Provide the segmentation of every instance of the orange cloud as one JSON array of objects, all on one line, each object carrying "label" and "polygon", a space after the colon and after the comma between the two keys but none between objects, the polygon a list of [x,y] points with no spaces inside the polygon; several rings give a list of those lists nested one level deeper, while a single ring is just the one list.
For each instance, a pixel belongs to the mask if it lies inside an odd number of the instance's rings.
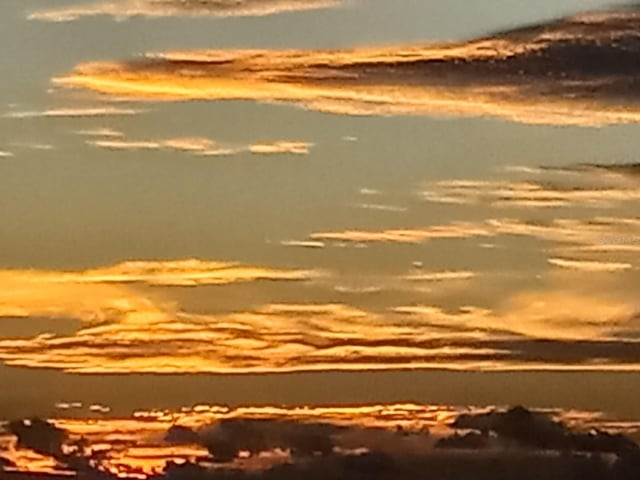
[{"label": "orange cloud", "polygon": [[[153,101],[211,100],[252,100],[260,102],[285,102],[311,109],[342,114],[394,115],[398,114],[490,116],[528,123],[575,125],[598,125],[640,121],[640,104],[628,87],[640,77],[633,67],[636,52],[627,50],[633,41],[632,33],[640,18],[626,10],[628,20],[620,23],[620,11],[604,12],[596,16],[575,16],[547,24],[462,43],[325,51],[302,50],[208,51],[183,51],[154,54],[143,60],[127,62],[98,62],[81,64],[72,72],[54,80],[56,85],[90,90],[114,98]],[[608,63],[578,61],[584,57],[600,55],[612,59]]]}]

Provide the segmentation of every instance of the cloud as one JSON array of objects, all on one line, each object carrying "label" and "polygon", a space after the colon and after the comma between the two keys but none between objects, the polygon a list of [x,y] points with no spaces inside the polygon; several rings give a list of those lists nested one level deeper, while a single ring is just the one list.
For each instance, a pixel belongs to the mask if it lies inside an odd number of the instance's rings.
[{"label": "cloud", "polygon": [[14,156],[14,154],[12,152],[0,150],[0,158],[9,158]]},{"label": "cloud", "polygon": [[116,135],[105,136],[101,134],[100,138],[88,140],[87,144],[109,150],[120,151],[159,150],[169,150],[205,156],[221,156],[234,155],[246,152],[258,155],[269,155],[286,154],[305,155],[309,154],[313,144],[308,142],[290,141],[279,141],[268,143],[257,143],[244,146],[225,145],[204,137],[182,137],[159,140],[129,140],[122,138],[110,138]]},{"label": "cloud", "polygon": [[635,252],[640,245],[640,219],[632,217],[620,217],[601,216],[588,219],[558,218],[548,221],[531,221],[514,218],[495,218],[480,222],[453,222],[448,224],[406,228],[395,228],[376,230],[364,230],[354,229],[314,232],[309,235],[308,241],[332,242],[375,243],[419,244],[434,240],[445,239],[495,238],[501,236],[528,237],[550,242],[555,250],[571,250],[587,252]]},{"label": "cloud", "polygon": [[413,369],[518,370],[540,368],[552,370],[636,370],[640,368],[637,310],[633,302],[615,298],[545,291],[520,294],[496,311],[470,307],[451,312],[432,306],[399,307],[392,312],[377,314],[341,304],[272,304],[248,311],[216,315],[186,313],[170,302],[159,302],[131,290],[103,290],[73,289],[31,293],[32,302],[28,302],[28,292],[4,302],[4,311],[13,316],[49,315],[83,320],[80,330],[69,334],[44,334],[30,338],[5,338],[0,341],[0,359],[9,365],[33,368],[51,368],[77,373],[276,373],[305,371]]},{"label": "cloud", "polygon": [[635,35],[640,19],[639,9],[633,8],[579,15],[461,43],[416,45],[324,51],[317,50],[183,51],[150,54],[145,59],[126,62],[95,62],[78,65],[73,72],[53,80],[59,86],[86,89],[112,97],[146,101],[222,100],[248,100],[294,104],[309,109],[343,114],[492,116],[525,123],[590,126],[619,123],[634,123],[640,120],[640,102],[634,86],[640,79],[640,71],[636,66],[637,47]]},{"label": "cloud", "polygon": [[560,268],[594,273],[605,272],[619,272],[633,269],[633,265],[628,263],[595,261],[576,260],[561,258],[550,258],[548,260],[550,264]]},{"label": "cloud", "polygon": [[440,282],[445,281],[468,280],[475,278],[478,274],[471,271],[445,271],[443,272],[424,272],[417,274],[413,274],[405,276],[405,279],[414,282]]},{"label": "cloud", "polygon": [[98,128],[77,130],[75,133],[82,136],[92,137],[115,138],[120,138],[124,136],[122,132],[109,128],[103,127]]},{"label": "cloud", "polygon": [[29,19],[58,22],[73,21],[84,17],[104,15],[115,17],[119,19],[134,17],[200,16],[205,17],[261,16],[287,12],[300,11],[334,7],[341,4],[341,0],[114,0],[92,3],[86,5],[61,7],[37,11],[29,15]]},{"label": "cloud", "polygon": [[[635,478],[640,470],[639,446],[626,435],[637,431],[638,423],[615,421],[598,412],[551,410],[530,410],[520,407],[510,409],[440,406],[416,404],[280,407],[271,406],[230,408],[216,405],[203,405],[175,410],[138,411],[130,418],[76,419],[56,419],[56,430],[64,433],[65,442],[55,442],[59,449],[73,452],[63,457],[77,472],[91,478],[217,479],[227,478],[280,479],[327,476],[331,478],[417,478],[426,472],[444,478],[444,474],[463,479],[522,478],[523,472],[532,472],[531,478],[567,479],[567,472],[578,472],[580,478],[602,480]],[[28,453],[21,444],[17,450],[8,452],[10,458],[23,459]],[[21,461],[21,471],[33,471],[34,465]]]},{"label": "cloud", "polygon": [[379,211],[386,212],[403,213],[408,211],[407,207],[403,207],[392,205],[381,204],[367,203],[359,203],[354,205],[357,209],[358,208],[369,210]]},{"label": "cloud", "polygon": [[321,249],[325,248],[326,244],[321,241],[305,240],[299,241],[301,240],[284,240],[279,243],[283,246],[290,247],[294,247],[314,249]]},{"label": "cloud", "polygon": [[408,228],[390,229],[377,231],[369,230],[350,230],[330,232],[317,232],[310,235],[311,240],[366,243],[396,243],[415,244],[435,239],[459,239],[491,236],[492,234],[490,230],[482,226],[469,223],[453,223],[449,225],[428,227],[420,228]]},{"label": "cloud", "polygon": [[252,153],[265,155],[274,154],[280,154],[285,153],[301,155],[306,155],[310,153],[310,150],[313,144],[306,142],[278,141],[277,142],[265,143],[255,143],[249,146],[248,150]]},{"label": "cloud", "polygon": [[555,183],[532,181],[515,182],[507,181],[487,181],[457,180],[437,182],[429,186],[419,194],[425,200],[437,203],[467,205],[484,203],[500,207],[519,207],[554,208],[572,206],[609,207],[620,203],[640,200],[640,190],[637,184],[631,185],[626,182],[619,185],[601,185],[595,186],[563,185]]},{"label": "cloud", "polygon": [[61,108],[36,111],[13,111],[2,115],[6,118],[22,119],[35,118],[51,118],[66,117],[70,118],[81,117],[94,117],[117,116],[124,116],[135,115],[143,112],[145,110],[130,108],[108,106],[103,107],[71,108]]},{"label": "cloud", "polygon": [[53,424],[39,418],[29,419],[9,422],[7,428],[10,433],[16,436],[19,446],[30,449],[41,454],[50,456],[54,458],[59,458],[63,456],[63,451],[62,447],[66,439],[66,432]]}]

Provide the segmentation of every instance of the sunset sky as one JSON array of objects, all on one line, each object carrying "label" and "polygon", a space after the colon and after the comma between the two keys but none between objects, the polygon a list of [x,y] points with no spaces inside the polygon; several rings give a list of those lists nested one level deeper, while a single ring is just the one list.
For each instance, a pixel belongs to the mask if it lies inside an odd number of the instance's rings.
[{"label": "sunset sky", "polygon": [[[0,262],[0,410],[0,471],[80,472],[68,458],[81,452],[69,442],[58,453],[30,447],[7,421],[40,416],[73,438],[86,437],[101,471],[131,479],[162,473],[166,460],[186,460],[209,467],[212,433],[198,428],[241,419],[263,419],[281,426],[265,433],[284,442],[231,449],[234,468],[258,471],[279,464],[301,425],[330,426],[334,451],[374,450],[389,440],[368,435],[371,431],[392,433],[399,424],[418,437],[425,428],[446,435],[455,419],[522,404],[571,428],[608,428],[639,439],[640,349],[640,176],[638,123],[640,119],[640,9],[598,0],[520,2],[500,0],[238,0],[5,0],[0,7]],[[201,440],[163,443],[159,439],[173,424],[195,429]],[[256,464],[241,452],[269,450]],[[420,438],[405,444],[414,455]]]}]

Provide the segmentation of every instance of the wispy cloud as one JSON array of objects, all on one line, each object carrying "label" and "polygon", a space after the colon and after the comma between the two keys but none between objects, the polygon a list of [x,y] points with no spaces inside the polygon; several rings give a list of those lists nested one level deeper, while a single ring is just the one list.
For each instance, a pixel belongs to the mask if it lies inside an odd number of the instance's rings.
[{"label": "wispy cloud", "polygon": [[85,129],[77,130],[75,133],[82,136],[92,137],[115,138],[119,138],[124,137],[123,133],[117,130],[105,127],[98,127],[100,128]]},{"label": "wispy cloud", "polygon": [[310,153],[310,150],[313,144],[306,142],[278,141],[274,142],[256,143],[250,145],[248,149],[251,153],[258,154],[280,154],[285,153],[302,155],[306,155]]},{"label": "wispy cloud", "polygon": [[553,208],[575,206],[597,208],[610,208],[626,202],[632,202],[640,200],[639,168],[635,163],[627,164],[581,164],[562,167],[508,167],[503,170],[512,177],[526,175],[525,179],[486,180],[464,179],[444,180],[424,183],[419,195],[425,200],[437,203],[464,205],[484,204],[500,207],[520,207]]},{"label": "wispy cloud", "polygon": [[[49,368],[78,373],[247,373],[343,370],[425,369],[510,370],[537,368],[569,370],[640,370],[637,337],[639,329],[636,302],[621,294],[594,295],[560,288],[516,294],[494,310],[470,306],[449,312],[437,306],[406,306],[383,312],[373,312],[343,304],[283,303],[222,314],[192,313],[167,297],[167,287],[228,284],[262,280],[302,281],[317,278],[318,272],[288,271],[194,261],[169,263],[131,262],[110,267],[79,272],[2,271],[0,285],[5,294],[0,301],[0,317],[29,319],[43,317],[79,320],[80,326],[76,332],[0,339],[0,359],[8,365],[35,368]],[[451,281],[469,279],[469,274],[444,273],[414,279],[418,281]],[[139,287],[164,286],[156,293]]]},{"label": "wispy cloud", "polygon": [[454,181],[443,181],[430,184],[420,193],[423,199],[438,203],[461,204],[477,204],[484,203],[500,207],[523,207],[552,208],[574,206],[609,207],[620,203],[640,200],[640,190],[639,185],[633,185],[625,182],[614,185],[611,181],[606,184],[602,182],[598,185],[587,186],[567,183],[530,181],[517,182],[507,181],[488,181],[456,180]]},{"label": "wispy cloud", "polygon": [[407,207],[403,207],[395,205],[391,205],[376,203],[358,203],[354,205],[354,207],[367,210],[371,210],[384,212],[403,213],[408,211]]},{"label": "wispy cloud", "polygon": [[222,51],[186,51],[155,54],[145,59],[128,62],[98,62],[81,64],[71,73],[55,79],[56,85],[87,89],[116,98],[157,101],[246,99],[264,102],[287,102],[311,109],[343,114],[395,115],[399,114],[491,116],[527,123],[585,125],[636,122],[640,120],[640,101],[631,86],[640,78],[640,72],[635,67],[635,31],[640,21],[637,8],[588,15],[579,15],[540,25],[462,43],[374,48],[334,51],[296,50]]},{"label": "wispy cloud", "polygon": [[22,119],[31,118],[67,117],[94,117],[135,115],[144,112],[140,109],[109,106],[103,107],[62,108],[51,109],[36,111],[14,111],[6,113],[2,116],[9,118]]},{"label": "wispy cloud", "polygon": [[405,276],[405,279],[414,282],[439,282],[446,281],[469,280],[474,278],[478,275],[476,272],[468,271],[445,271],[441,272],[422,272]]},{"label": "wispy cloud", "polygon": [[220,143],[210,139],[201,137],[182,137],[157,140],[130,140],[113,135],[107,136],[101,135],[96,139],[87,140],[87,144],[109,150],[120,151],[155,150],[168,150],[189,153],[204,156],[222,156],[235,155],[246,152],[258,155],[277,155],[284,154],[305,155],[309,154],[313,144],[308,142],[295,141],[277,141],[269,143],[258,143],[242,146]]},{"label": "wispy cloud", "polygon": [[491,230],[481,225],[469,223],[453,223],[448,225],[419,228],[405,228],[381,230],[377,231],[373,230],[350,230],[329,232],[319,232],[311,234],[310,238],[314,240],[346,242],[369,243],[401,243],[414,244],[436,239],[459,239],[490,236],[492,235]]},{"label": "wispy cloud", "polygon": [[549,258],[549,263],[557,267],[567,269],[593,273],[602,272],[619,272],[633,269],[633,265],[629,263],[614,262],[596,261],[580,260],[561,258]]},{"label": "wispy cloud", "polygon": [[283,246],[290,247],[295,247],[315,249],[320,249],[325,248],[326,244],[322,241],[304,240],[284,240],[279,243]]},{"label": "wispy cloud", "polygon": [[106,15],[121,19],[139,16],[148,17],[184,16],[220,17],[241,16],[261,16],[287,12],[308,10],[333,7],[340,5],[342,0],[115,0],[91,3],[84,5],[76,5],[40,10],[30,14],[29,19],[59,22],[71,21],[90,16]]},{"label": "wispy cloud", "polygon": [[14,156],[14,154],[12,152],[0,150],[0,158],[9,158]]}]

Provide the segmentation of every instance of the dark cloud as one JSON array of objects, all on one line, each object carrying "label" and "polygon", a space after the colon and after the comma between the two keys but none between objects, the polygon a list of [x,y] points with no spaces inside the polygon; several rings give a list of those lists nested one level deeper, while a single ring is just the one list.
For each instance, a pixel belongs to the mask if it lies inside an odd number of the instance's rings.
[{"label": "dark cloud", "polygon": [[329,424],[301,423],[293,421],[261,419],[229,419],[207,428],[200,432],[201,443],[211,452],[215,460],[224,462],[236,458],[242,450],[253,454],[277,449],[290,450],[294,457],[300,456],[325,455],[331,454],[335,445],[332,435],[338,428]]},{"label": "dark cloud", "polygon": [[[232,480],[345,479],[402,480],[407,479],[468,480],[523,480],[544,478],[551,480],[631,480],[640,476],[640,449],[636,443],[619,433],[590,428],[594,417],[585,412],[545,414],[518,407],[508,410],[467,410],[440,425],[447,430],[433,433],[417,425],[395,426],[390,418],[384,426],[325,420],[319,421],[303,419],[311,410],[299,418],[256,417],[257,409],[245,409],[244,413],[200,426],[173,425],[167,430],[163,443],[147,443],[152,439],[142,432],[126,441],[117,438],[128,429],[120,418],[103,438],[90,435],[86,441],[70,440],[75,436],[43,420],[12,422],[13,433],[19,438],[18,448],[37,449],[46,455],[54,455],[81,479],[89,480],[123,478],[128,474],[151,480]],[[148,459],[161,460],[164,456],[168,462],[156,472],[136,469],[135,465]],[[209,453],[194,459],[189,452],[197,445],[205,446]],[[405,412],[420,424],[417,405]],[[354,413],[370,411],[371,407],[351,407]],[[72,453],[62,454],[61,438],[65,439],[64,448]],[[25,426],[38,431],[25,436]],[[94,453],[92,442],[100,445],[98,454]],[[112,456],[103,449],[105,445],[114,451]],[[184,451],[186,456],[175,457],[177,451]],[[385,416],[390,416],[393,409],[385,409]],[[88,424],[80,430],[87,431]]]},{"label": "dark cloud", "polygon": [[217,100],[240,99],[297,104],[311,109],[346,114],[413,114],[495,116],[528,123],[588,125],[640,122],[640,66],[637,61],[640,49],[640,8],[627,8],[582,14],[465,42],[332,51],[308,50],[235,51],[231,50],[166,52],[129,62],[96,62],[79,65],[72,73],[55,80],[58,85],[90,89],[113,97],[143,100]]},{"label": "dark cloud", "polygon": [[17,438],[19,446],[30,449],[38,453],[55,458],[59,458],[63,456],[63,452],[62,448],[67,437],[66,432],[48,421],[37,418],[31,419],[10,421],[6,429]]},{"label": "dark cloud", "polygon": [[640,449],[636,443],[620,434],[612,434],[601,431],[596,431],[585,433],[577,433],[570,430],[567,426],[544,415],[530,411],[522,407],[516,407],[507,411],[493,411],[482,414],[463,414],[454,421],[453,428],[460,429],[475,430],[481,433],[485,438],[492,434],[502,441],[523,448],[541,450],[589,452],[602,454],[609,453],[622,457],[631,456],[640,459]]}]

